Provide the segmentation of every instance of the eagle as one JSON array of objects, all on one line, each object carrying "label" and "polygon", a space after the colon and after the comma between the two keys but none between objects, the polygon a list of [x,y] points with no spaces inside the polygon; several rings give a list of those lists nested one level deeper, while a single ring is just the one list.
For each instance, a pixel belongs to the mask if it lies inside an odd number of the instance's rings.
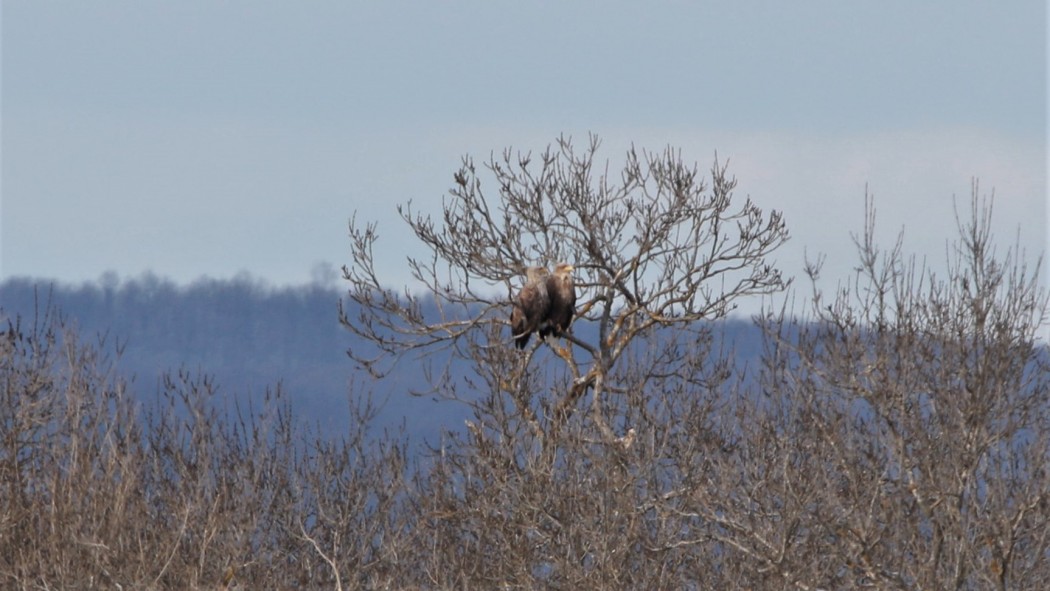
[{"label": "eagle", "polygon": [[559,338],[567,331],[575,316],[576,295],[573,276],[574,266],[568,263],[559,263],[555,268],[553,274],[546,279],[546,288],[550,302],[546,322],[541,325],[539,332],[540,338],[545,338],[549,333]]},{"label": "eagle", "polygon": [[551,300],[548,293],[548,279],[551,273],[544,267],[527,267],[526,272],[526,283],[521,289],[513,306],[510,319],[513,338],[518,349],[524,349],[528,342],[532,332],[539,330],[547,320],[550,308]]}]

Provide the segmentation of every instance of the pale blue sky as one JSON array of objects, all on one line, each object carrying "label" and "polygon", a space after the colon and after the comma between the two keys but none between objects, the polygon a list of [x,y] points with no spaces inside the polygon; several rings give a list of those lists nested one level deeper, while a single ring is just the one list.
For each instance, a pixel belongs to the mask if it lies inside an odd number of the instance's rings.
[{"label": "pale blue sky", "polygon": [[247,272],[276,284],[306,282],[317,262],[347,263],[346,221],[353,214],[379,221],[391,284],[404,285],[403,256],[415,254],[393,207],[404,200],[436,211],[463,153],[480,159],[507,146],[540,150],[562,132],[583,139],[592,131],[604,139],[603,155],[615,162],[631,144],[658,150],[670,143],[707,169],[716,150],[740,180],[738,192],[767,207],[783,209],[794,238],[777,258],[789,274],[799,273],[803,251],[829,253],[828,276],[842,276],[852,264],[849,233],[860,230],[865,183],[876,196],[884,236],[906,230],[906,247],[940,261],[953,227],[952,198],[967,199],[972,176],[997,195],[997,227],[1005,240],[1021,228],[1023,245],[1033,254],[1045,249],[1047,218],[1047,19],[1045,2],[904,1],[852,2],[249,2],[245,1],[95,2],[4,0],[2,7],[2,176],[0,277],[27,275],[73,281],[96,279],[108,269],[129,277],[147,270],[182,282]]}]

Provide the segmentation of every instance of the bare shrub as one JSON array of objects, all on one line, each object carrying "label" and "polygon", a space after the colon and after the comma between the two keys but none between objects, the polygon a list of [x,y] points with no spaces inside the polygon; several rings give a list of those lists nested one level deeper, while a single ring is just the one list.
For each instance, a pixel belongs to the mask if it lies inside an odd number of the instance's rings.
[{"label": "bare shrub", "polygon": [[370,409],[359,404],[345,439],[333,442],[314,438],[296,424],[280,386],[271,392],[263,410],[225,408],[210,379],[183,372],[169,375],[159,389],[156,404],[144,410],[132,401],[128,383],[117,376],[105,346],[82,344],[75,330],[49,312],[30,328],[12,320],[0,337],[0,469],[4,478],[0,498],[0,578],[5,589],[89,589],[284,588],[345,583],[345,588],[372,587],[389,577],[390,563],[382,552],[398,556],[400,526],[392,520],[400,515],[404,452],[393,439],[367,444],[363,436]]},{"label": "bare shrub", "polygon": [[[975,184],[970,217],[959,221],[960,240],[952,247],[946,276],[940,277],[902,255],[900,243],[885,251],[873,242],[874,206],[869,207],[864,233],[856,239],[860,263],[854,278],[829,297],[814,289],[809,315],[797,320],[773,313],[765,319],[768,349],[757,392],[741,399],[747,418],[730,429],[742,444],[725,452],[709,449],[695,485],[680,487],[665,509],[694,517],[695,539],[712,541],[707,552],[732,556],[732,576],[725,587],[1018,589],[1041,587],[1050,575],[1048,450],[1050,446],[1050,381],[1047,352],[1034,338],[1046,314],[1047,296],[1016,248],[997,256],[989,229],[992,206],[979,198]],[[819,264],[808,271],[816,279]]]}]

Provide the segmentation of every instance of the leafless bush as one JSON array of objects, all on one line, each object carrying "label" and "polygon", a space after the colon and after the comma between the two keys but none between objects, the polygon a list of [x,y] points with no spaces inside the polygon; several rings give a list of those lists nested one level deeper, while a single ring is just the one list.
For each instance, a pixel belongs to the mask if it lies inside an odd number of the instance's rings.
[{"label": "leafless bush", "polygon": [[307,586],[375,587],[392,563],[382,553],[398,554],[400,532],[391,517],[405,514],[392,506],[401,502],[404,451],[389,441],[373,445],[363,439],[369,408],[360,405],[344,440],[333,442],[312,438],[295,423],[283,391],[277,388],[260,411],[224,408],[210,380],[183,372],[168,376],[158,392],[157,403],[145,411],[132,402],[128,383],[117,376],[103,346],[81,344],[76,331],[49,313],[31,328],[12,320],[0,337],[0,469],[4,478],[0,498],[0,579],[5,589],[88,589],[285,588]]},{"label": "leafless bush", "polygon": [[[809,496],[799,507],[796,544],[824,557],[827,565],[822,571],[796,567],[815,583],[827,580],[900,588],[1035,588],[1048,579],[1048,446],[1050,442],[1050,387],[1046,350],[1038,347],[1034,336],[1046,313],[1047,296],[1016,246],[999,255],[990,233],[991,205],[980,198],[975,183],[968,218],[958,219],[959,234],[942,278],[902,254],[900,243],[886,252],[873,241],[874,207],[869,207],[865,231],[857,240],[860,263],[856,277],[829,300],[815,292],[811,318],[794,328],[795,336],[776,340],[795,357],[794,367],[773,364],[768,379],[792,404],[784,413],[796,421],[782,426],[790,435],[791,462],[781,481],[794,483],[795,494]],[[777,322],[777,332],[784,337],[783,323]]]},{"label": "leafless bush", "polygon": [[1050,433],[1050,395],[1047,350],[1038,348],[1034,335],[1046,312],[1047,297],[1015,248],[997,258],[989,228],[991,207],[979,199],[975,185],[970,218],[959,222],[960,235],[944,278],[918,267],[896,247],[884,252],[873,242],[874,208],[869,209],[864,233],[856,240],[860,262],[855,277],[829,298],[815,289],[809,316],[793,320],[780,313],[766,317],[767,354],[756,392],[740,399],[747,420],[735,420],[729,433],[741,444],[722,451],[709,449],[692,479],[674,490],[664,509],[693,517],[690,536],[706,546],[708,556],[727,554],[725,588],[892,588],[1013,589],[1041,587],[1050,576],[1048,448]]}]

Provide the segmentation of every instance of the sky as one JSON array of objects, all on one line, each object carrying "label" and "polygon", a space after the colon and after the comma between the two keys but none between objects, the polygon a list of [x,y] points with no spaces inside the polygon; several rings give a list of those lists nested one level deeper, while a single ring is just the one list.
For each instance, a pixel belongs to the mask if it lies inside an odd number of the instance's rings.
[{"label": "sky", "polygon": [[584,142],[590,132],[602,138],[601,156],[615,163],[632,144],[647,149],[680,148],[684,159],[708,169],[716,153],[738,179],[737,195],[784,212],[792,239],[775,257],[788,276],[800,276],[805,256],[827,255],[824,276],[837,281],[856,265],[850,236],[862,230],[865,191],[875,195],[880,239],[889,243],[903,230],[905,250],[939,264],[955,231],[954,203],[965,213],[975,177],[983,194],[995,194],[995,230],[1005,248],[1017,235],[1032,261],[1047,248],[1047,13],[1046,2],[927,1],[676,2],[328,1],[284,2],[4,0],[0,8],[2,79],[0,90],[0,278],[27,276],[73,282],[99,279],[107,271],[129,278],[147,271],[183,283],[246,273],[275,285],[333,280],[331,270],[349,262],[348,218],[378,221],[385,280],[397,288],[409,282],[404,258],[421,254],[395,212],[399,202],[436,214],[464,154],[481,161],[505,148],[540,151],[563,133]]}]

